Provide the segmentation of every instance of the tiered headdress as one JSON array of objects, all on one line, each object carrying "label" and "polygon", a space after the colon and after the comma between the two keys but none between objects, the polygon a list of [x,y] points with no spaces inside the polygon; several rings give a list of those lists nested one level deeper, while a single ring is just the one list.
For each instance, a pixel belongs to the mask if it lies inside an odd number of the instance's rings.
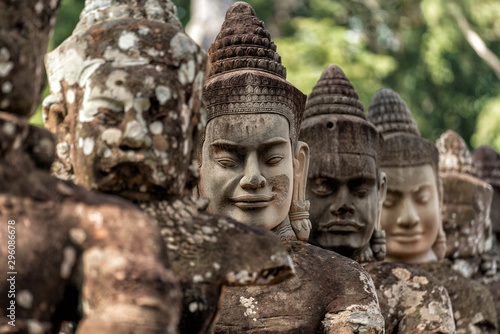
[{"label": "tiered headdress", "polygon": [[384,149],[380,162],[380,166],[385,167],[404,167],[419,166],[427,164],[432,164],[437,174],[439,161],[439,154],[437,149],[433,143],[421,137],[415,121],[412,117],[411,112],[399,95],[391,89],[383,88],[376,92],[371,101],[368,111],[367,117],[370,122],[375,125],[380,132],[384,137]]},{"label": "tiered headdress", "polygon": [[273,113],[282,115],[288,120],[290,127],[290,135],[293,142],[297,140],[305,104],[306,96],[286,80],[286,69],[281,63],[281,58],[276,51],[276,45],[271,41],[271,37],[264,24],[257,16],[253,8],[245,2],[237,2],[228,9],[221,30],[209,50],[211,65],[209,76],[205,82],[203,96],[207,109],[207,122],[221,115],[265,113]]},{"label": "tiered headdress", "polygon": [[471,155],[463,139],[454,131],[448,130],[438,139],[436,145],[440,154],[439,172],[443,183],[443,205],[442,209],[443,225],[447,238],[447,249],[446,256],[450,258],[465,258],[479,256],[491,247],[491,230],[490,209],[493,193],[492,187],[487,183],[476,177]]},{"label": "tiered headdress", "polygon": [[477,170],[479,177],[495,187],[500,187],[500,154],[492,148],[488,146],[482,146],[473,151],[472,156],[473,162]]},{"label": "tiered headdress", "polygon": [[378,163],[383,141],[382,137],[373,125],[366,120],[362,105],[357,94],[352,85],[338,65],[331,64],[324,71],[310,94],[305,113],[305,119],[302,125],[301,140],[309,144],[311,152],[311,161],[309,169],[309,175],[315,175],[326,168],[325,164],[336,163],[339,154],[353,154],[370,156]]}]

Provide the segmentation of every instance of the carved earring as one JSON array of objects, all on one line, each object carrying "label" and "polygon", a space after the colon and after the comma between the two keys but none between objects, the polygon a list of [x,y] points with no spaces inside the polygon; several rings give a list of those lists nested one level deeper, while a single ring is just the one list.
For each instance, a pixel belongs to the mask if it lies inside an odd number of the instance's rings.
[{"label": "carved earring", "polygon": [[378,261],[383,261],[386,256],[386,238],[385,231],[381,227],[381,209],[380,207],[377,216],[377,220],[375,226],[370,242],[370,246],[371,246],[374,258]]},{"label": "carved earring", "polygon": [[298,239],[301,240],[307,241],[309,237],[310,232],[312,228],[312,225],[309,219],[309,214],[310,202],[307,200],[293,200],[290,208],[289,215],[290,223]]}]

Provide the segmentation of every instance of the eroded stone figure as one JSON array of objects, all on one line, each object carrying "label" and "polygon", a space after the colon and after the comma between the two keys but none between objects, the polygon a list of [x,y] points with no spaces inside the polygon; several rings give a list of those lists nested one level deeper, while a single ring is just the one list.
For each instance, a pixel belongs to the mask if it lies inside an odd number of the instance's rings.
[{"label": "eroded stone figure", "polygon": [[381,262],[385,256],[385,239],[384,232],[380,227],[380,213],[386,190],[386,175],[379,170],[379,158],[382,152],[383,139],[374,126],[366,120],[362,105],[355,90],[338,65],[329,65],[323,72],[309,97],[301,130],[300,139],[309,145],[311,152],[311,160],[307,185],[307,197],[311,202],[311,215],[312,229],[310,242],[321,247],[338,252],[363,264],[373,279],[385,321],[386,333],[455,333],[455,327],[450,300],[444,287],[433,277],[424,271],[409,267],[400,263]]},{"label": "eroded stone figure", "polygon": [[492,148],[488,146],[482,146],[473,151],[472,156],[473,162],[479,177],[490,184],[494,191],[490,214],[493,229],[492,238],[492,248],[489,254],[495,262],[497,271],[493,277],[486,277],[481,280],[490,290],[493,296],[495,302],[497,314],[497,323],[500,323],[500,271],[497,270],[500,266],[500,154]]},{"label": "eroded stone figure", "polygon": [[290,280],[274,286],[228,288],[223,298],[220,318],[216,327],[217,333],[382,333],[384,325],[370,276],[356,262],[296,239],[307,239],[309,233],[308,202],[304,199],[309,155],[308,145],[297,140],[306,98],[301,92],[285,80],[286,72],[269,34],[251,6],[240,1],[229,8],[220,32],[210,49],[211,71],[205,83],[203,96],[207,107],[207,125],[205,134],[200,146],[200,193],[210,199],[209,212],[223,214],[249,225],[261,227],[275,232],[289,249],[297,274]]},{"label": "eroded stone figure", "polygon": [[[285,249],[271,233],[236,223],[233,219],[205,214],[206,201],[191,196],[197,173],[195,144],[204,122],[201,106],[201,91],[204,77],[205,53],[182,30],[171,1],[99,1],[87,0],[79,22],[72,35],[54,51],[48,54],[46,64],[52,94],[44,102],[45,126],[57,135],[57,161],[53,172],[58,176],[69,179],[91,190],[118,195],[135,203],[158,223],[167,249],[168,266],[178,275],[183,291],[183,308],[180,331],[192,333],[210,331],[216,315],[219,298],[224,285],[269,284],[279,282],[293,273],[293,267]],[[252,256],[239,251],[246,248]]]},{"label": "eroded stone figure", "polygon": [[481,277],[489,274],[493,275],[495,270],[493,262],[486,259],[486,254],[491,248],[492,228],[490,216],[490,210],[493,193],[492,187],[486,182],[478,178],[476,171],[472,163],[472,157],[463,139],[454,131],[448,130],[437,140],[436,145],[440,154],[439,171],[443,186],[443,199],[442,214],[443,226],[447,239],[447,246],[446,257],[453,261],[457,270],[467,277]]},{"label": "eroded stone figure", "polygon": [[0,62],[2,87],[0,98],[2,105],[0,117],[0,219],[5,223],[0,234],[1,277],[0,294],[0,333],[57,333],[62,323],[70,324],[81,321],[78,333],[176,333],[180,317],[180,289],[176,278],[165,266],[165,248],[156,224],[133,205],[126,201],[102,194],[96,194],[68,182],[50,176],[49,169],[55,155],[55,140],[48,131],[29,125],[27,118],[36,108],[41,92],[43,58],[60,1],[40,1],[0,2],[0,53],[3,57]]},{"label": "eroded stone figure", "polygon": [[385,88],[376,92],[371,102],[368,112],[368,118],[384,136],[384,148],[380,162],[381,170],[387,174],[387,195],[382,208],[381,224],[386,233],[387,259],[391,261],[407,263],[427,271],[434,275],[447,290],[451,300],[457,333],[492,333],[496,331],[496,316],[492,299],[486,288],[477,282],[465,277],[453,269],[453,262],[443,259],[446,252],[446,238],[442,230],[441,212],[442,198],[442,184],[438,173],[439,153],[434,143],[420,137],[418,129],[409,109],[397,93],[389,89]]}]

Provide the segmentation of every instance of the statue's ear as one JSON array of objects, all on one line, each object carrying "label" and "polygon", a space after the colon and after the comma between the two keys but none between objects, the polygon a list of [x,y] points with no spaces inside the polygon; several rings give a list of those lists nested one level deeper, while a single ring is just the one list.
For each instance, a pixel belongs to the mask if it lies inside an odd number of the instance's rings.
[{"label": "statue's ear", "polygon": [[57,133],[59,125],[63,123],[67,113],[63,98],[61,93],[57,94],[52,94],[47,96],[44,100],[42,106],[42,111],[44,122],[44,127],[53,133]]},{"label": "statue's ear", "polygon": [[380,171],[379,174],[378,186],[379,198],[379,202],[378,204],[379,208],[379,212],[382,208],[382,206],[386,198],[387,194],[387,177],[385,173],[385,172]]},{"label": "statue's ear", "polygon": [[294,154],[294,175],[293,190],[292,203],[289,214],[290,222],[299,240],[308,240],[311,228],[312,228],[308,213],[310,204],[305,198],[309,163],[310,155],[309,146],[304,142],[298,141],[296,147]]}]

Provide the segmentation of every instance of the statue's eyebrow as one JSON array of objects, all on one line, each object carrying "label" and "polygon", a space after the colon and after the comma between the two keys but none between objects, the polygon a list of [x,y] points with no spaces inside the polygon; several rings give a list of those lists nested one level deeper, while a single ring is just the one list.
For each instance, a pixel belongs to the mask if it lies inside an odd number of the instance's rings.
[{"label": "statue's eyebrow", "polygon": [[[245,145],[241,145],[231,141],[222,139],[220,139],[211,143],[210,147],[217,149],[225,151],[230,151],[241,150],[245,148]],[[258,148],[261,149],[265,149],[269,147],[281,145],[289,143],[289,140],[281,137],[275,137],[267,140],[260,144]]]}]

